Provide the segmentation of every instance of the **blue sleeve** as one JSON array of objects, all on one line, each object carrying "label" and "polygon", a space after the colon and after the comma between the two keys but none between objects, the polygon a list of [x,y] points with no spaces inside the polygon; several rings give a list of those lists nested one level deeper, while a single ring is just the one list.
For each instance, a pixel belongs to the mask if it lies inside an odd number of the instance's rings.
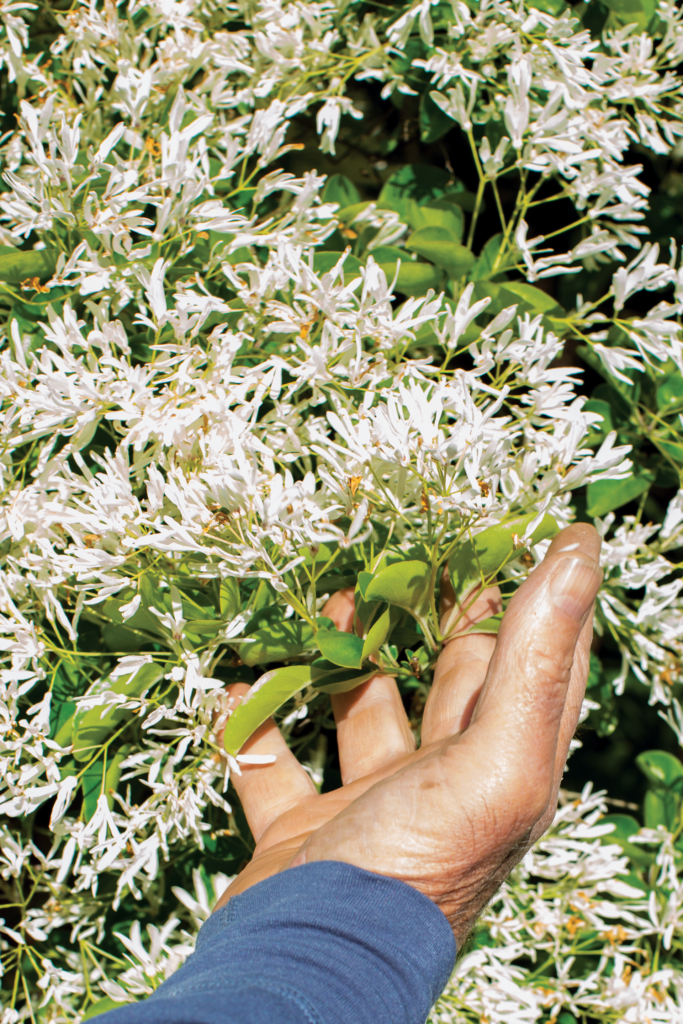
[{"label": "blue sleeve", "polygon": [[194,955],[147,1000],[106,1013],[106,1024],[422,1024],[449,977],[455,962],[455,940],[444,914],[426,897],[404,883],[339,862],[317,862],[284,871],[261,882],[229,901],[201,927]]}]

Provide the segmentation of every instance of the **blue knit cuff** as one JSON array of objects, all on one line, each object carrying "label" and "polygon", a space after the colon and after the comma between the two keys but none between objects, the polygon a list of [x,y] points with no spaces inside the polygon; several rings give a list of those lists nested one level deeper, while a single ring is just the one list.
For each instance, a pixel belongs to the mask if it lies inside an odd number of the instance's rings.
[{"label": "blue knit cuff", "polygon": [[321,861],[290,869],[264,880],[228,902],[205,923],[198,936],[195,954],[146,1001],[110,1012],[106,1024],[386,1024],[422,1024],[448,979],[455,963],[455,941],[446,918],[431,901],[407,884],[339,862]]}]

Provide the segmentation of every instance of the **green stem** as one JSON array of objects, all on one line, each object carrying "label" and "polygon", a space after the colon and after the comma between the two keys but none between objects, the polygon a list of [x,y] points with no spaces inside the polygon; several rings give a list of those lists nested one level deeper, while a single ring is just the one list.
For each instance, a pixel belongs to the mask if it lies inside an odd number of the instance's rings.
[{"label": "green stem", "polygon": [[466,244],[468,249],[472,249],[475,231],[481,205],[486,182],[485,179],[480,179],[476,195],[474,209],[472,215],[468,236]]}]

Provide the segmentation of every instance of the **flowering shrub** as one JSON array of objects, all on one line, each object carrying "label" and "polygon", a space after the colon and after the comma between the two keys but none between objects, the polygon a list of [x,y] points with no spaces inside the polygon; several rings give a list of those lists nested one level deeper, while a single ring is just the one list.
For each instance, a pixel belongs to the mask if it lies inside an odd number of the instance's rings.
[{"label": "flowering shrub", "polygon": [[[3,1023],[75,1021],[152,991],[190,953],[198,925],[251,850],[251,837],[229,782],[248,734],[272,712],[318,786],[335,785],[335,755],[328,696],[370,677],[372,657],[398,681],[416,731],[439,645],[459,624],[438,622],[438,592],[445,565],[460,595],[497,576],[506,598],[543,555],[553,531],[577,517],[595,521],[605,542],[586,715],[603,738],[615,732],[627,698],[652,707],[683,742],[680,665],[683,652],[682,340],[683,273],[675,237],[683,238],[683,189],[676,162],[683,151],[683,11],[671,0],[616,0],[568,5],[561,0],[422,0],[417,4],[186,0],[2,0],[0,4],[3,116],[0,262],[2,435],[0,755]],[[682,1021],[682,765],[670,752],[645,750],[637,759],[648,785],[641,819],[610,812],[604,792],[565,798],[552,829],[532,850],[482,919],[433,1020],[540,1023]],[[328,595],[353,584],[363,630],[340,635],[322,612]],[[228,719],[221,751],[213,733],[225,682],[258,680],[260,689]]]}]

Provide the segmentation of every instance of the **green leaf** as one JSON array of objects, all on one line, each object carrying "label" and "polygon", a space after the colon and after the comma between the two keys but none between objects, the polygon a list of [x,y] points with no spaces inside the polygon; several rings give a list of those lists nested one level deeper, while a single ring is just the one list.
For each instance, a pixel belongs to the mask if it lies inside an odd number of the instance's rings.
[{"label": "green leaf", "polygon": [[643,814],[645,827],[655,829],[662,824],[668,831],[675,831],[680,824],[681,798],[677,793],[664,789],[650,790],[646,793],[643,806]]},{"label": "green leaf", "polygon": [[335,694],[350,691],[373,677],[379,670],[375,665],[360,672],[356,669],[350,669],[337,666],[325,659],[317,659],[311,664],[312,676],[312,685],[320,691],[329,694]]},{"label": "green leaf", "polygon": [[104,759],[101,757],[87,767],[83,773],[81,780],[81,787],[83,796],[82,817],[86,822],[90,820],[95,812],[99,796],[102,791],[103,777]]},{"label": "green leaf", "polygon": [[461,242],[464,230],[464,215],[461,208],[443,198],[421,205],[412,200],[406,202],[410,227],[415,231],[428,227],[438,227],[448,231],[454,242]]},{"label": "green leaf", "polygon": [[[251,603],[252,611],[255,613],[259,612],[266,608],[271,608],[273,611],[277,606],[277,593],[270,583],[266,580],[261,579]],[[255,616],[250,621],[250,625],[254,624]]]},{"label": "green leaf", "polygon": [[114,805],[114,794],[117,792],[122,773],[122,766],[123,762],[129,755],[133,748],[130,744],[126,744],[118,749],[108,763],[104,783],[104,790],[109,808],[112,809]]},{"label": "green leaf", "polygon": [[64,701],[59,703],[59,711],[55,721],[54,734],[51,729],[51,737],[55,742],[61,746],[66,746],[70,744],[73,730],[73,724],[77,708],[77,703],[69,701]]},{"label": "green leaf", "polygon": [[52,694],[50,708],[50,737],[61,746],[71,745],[72,726],[77,707],[74,699],[82,694],[85,688],[79,667],[62,660],[55,672],[51,690]]},{"label": "green leaf", "polygon": [[0,280],[8,284],[19,285],[22,281],[36,277],[42,280],[53,276],[59,255],[59,249],[45,249],[24,251],[13,247],[0,246]]},{"label": "green leaf", "polygon": [[368,631],[363,644],[362,661],[366,660],[378,652],[381,647],[388,641],[394,627],[402,616],[395,605],[390,605],[374,623]]},{"label": "green leaf", "polygon": [[622,848],[634,865],[644,867],[653,862],[654,858],[645,848],[631,842],[631,837],[638,834],[641,826],[634,817],[623,814],[609,814],[600,819],[600,824],[612,824],[614,827],[612,832],[600,837],[600,841],[602,845],[618,844]]},{"label": "green leaf", "polygon": [[[534,316],[540,314],[558,318],[564,315],[564,310],[553,299],[540,289],[522,282],[510,281],[494,281],[483,278],[476,278],[475,267],[469,274],[469,279],[475,281],[474,299],[478,300],[487,295],[492,298],[492,302],[487,308],[487,313],[493,315],[511,306],[516,306],[518,315],[529,313]],[[560,329],[564,325],[558,324]]]},{"label": "green leaf", "polygon": [[[490,319],[510,305],[517,304],[516,300],[512,300],[510,295],[504,295],[502,284],[491,280],[474,280],[473,303],[488,297],[490,301],[486,308],[484,315]],[[481,330],[476,321],[468,327],[465,337],[472,331],[476,332],[470,340],[474,340],[480,335]],[[453,310],[456,304],[451,302]]]},{"label": "green leaf", "polygon": [[89,445],[96,433],[99,423],[99,418],[94,418],[88,422],[75,434],[71,438],[71,444],[74,450],[81,450]]},{"label": "green leaf", "polygon": [[592,517],[601,517],[637,498],[650,487],[654,479],[654,473],[644,469],[634,467],[630,476],[624,479],[614,480],[601,480],[589,484],[587,490],[587,514]]},{"label": "green leaf", "polygon": [[221,581],[220,588],[220,612],[221,616],[226,622],[235,618],[241,610],[241,599],[238,581],[233,577],[227,577]]},{"label": "green leaf", "polygon": [[[124,722],[132,717],[133,711],[116,705],[105,710],[101,704],[92,708],[78,711],[74,718],[72,735],[73,755],[76,760],[89,760],[108,735]],[[164,666],[153,663],[146,663],[135,674],[131,673],[113,680],[109,677],[99,681],[88,691],[88,695],[96,695],[109,690],[132,699],[140,696],[164,675]]]},{"label": "green leaf", "polygon": [[617,21],[622,25],[629,25],[634,24],[642,31],[646,30],[656,12],[656,0],[601,0],[602,4],[612,11]]},{"label": "green leaf", "polygon": [[[401,259],[401,263],[395,285],[395,290],[400,292],[410,297],[423,295],[431,288],[437,289],[441,281],[442,275],[440,271],[430,263],[416,262],[412,261],[409,255],[403,251]],[[390,285],[396,273],[396,262],[390,263],[377,261],[383,271]]]},{"label": "green leaf", "polygon": [[115,754],[107,759],[105,768],[105,758],[101,757],[96,761],[88,766],[83,773],[81,785],[83,793],[83,817],[85,821],[89,821],[95,812],[100,794],[104,792],[107,798],[108,805],[111,810],[114,804],[113,795],[118,787],[122,771],[121,765],[130,752],[130,745],[125,745],[117,750]]},{"label": "green leaf", "polygon": [[[358,582],[358,577],[356,577],[354,594],[355,614],[356,621],[360,623],[361,629],[356,631],[365,636],[372,623],[381,606],[381,602],[366,602],[363,598],[361,589]],[[362,574],[367,577],[366,583],[373,578],[371,572]]]},{"label": "green leaf", "polygon": [[428,614],[430,602],[431,567],[425,562],[414,560],[408,560],[394,563],[376,574],[367,585],[363,596],[366,601],[384,601],[402,608],[418,619]]},{"label": "green leaf", "polygon": [[559,313],[564,312],[555,300],[541,289],[527,283],[515,281],[507,281],[502,285],[501,296],[503,307],[517,303],[519,313],[529,312],[535,314],[541,313],[546,314],[552,311]]},{"label": "green leaf", "polygon": [[[252,666],[299,657],[312,648],[313,642],[313,630],[308,624],[299,620],[279,618],[269,624],[247,634],[253,642],[240,644],[238,648],[241,660],[248,666]],[[280,617],[283,611],[279,606],[276,610]]]},{"label": "green leaf", "polygon": [[435,103],[428,92],[424,92],[421,97],[419,119],[421,141],[428,144],[435,142],[456,126],[456,122]]},{"label": "green leaf", "polygon": [[478,634],[484,634],[497,635],[503,620],[503,612],[500,612],[486,618],[472,625],[467,631],[467,635]]},{"label": "green leaf", "polygon": [[80,1021],[83,1022],[114,1009],[123,1008],[132,1004],[113,1000],[109,997],[105,997],[98,1000],[86,1011]]},{"label": "green leaf", "polygon": [[587,437],[585,443],[590,446],[596,445],[602,442],[608,433],[614,429],[611,406],[605,401],[592,398],[584,404],[583,411],[596,414],[602,416],[602,423],[597,423],[591,426]]},{"label": "green leaf", "polygon": [[374,574],[366,571],[361,571],[358,575],[357,585],[360,590],[363,600],[366,600],[366,591],[368,586],[374,578]]},{"label": "green leaf", "polygon": [[411,235],[406,243],[406,247],[417,253],[443,269],[452,277],[459,277],[466,273],[474,264],[474,256],[468,248],[454,241],[449,229],[435,226],[422,228]]},{"label": "green leaf", "polygon": [[355,204],[361,202],[361,195],[354,183],[347,176],[340,174],[334,174],[329,177],[325,185],[322,195],[323,202],[328,203],[337,203],[343,209]]},{"label": "green leaf", "polygon": [[347,226],[350,226],[357,217],[371,204],[369,200],[352,204],[337,211],[334,217]]},{"label": "green leaf", "polygon": [[678,758],[668,752],[657,750],[653,750],[642,753],[636,757],[636,763],[648,780],[658,786],[670,786],[679,779],[683,777],[683,766]]},{"label": "green leaf", "polygon": [[400,259],[403,263],[407,260],[412,260],[412,256],[404,249],[397,246],[389,245],[383,245],[375,248],[369,253],[378,264],[391,264],[395,267],[396,262]]},{"label": "green leaf", "polygon": [[656,395],[657,408],[666,414],[674,411],[683,406],[683,378],[678,372],[669,377],[657,388]]},{"label": "green leaf", "polygon": [[[343,254],[335,251],[323,251],[314,252],[313,265],[315,273],[320,276],[330,272],[339,262]],[[344,280],[348,282],[354,278],[360,276],[360,271],[363,265],[361,261],[353,254],[349,253],[343,263],[343,268]]]},{"label": "green leaf", "polygon": [[315,641],[324,658],[338,666],[349,668],[360,669],[363,661],[363,653],[364,645],[362,639],[350,633],[334,630],[319,629],[315,636]]},{"label": "green leaf", "polygon": [[[456,595],[460,601],[472,587],[484,580],[491,580],[508,560],[514,555],[518,543],[536,516],[535,512],[511,520],[505,524],[492,526],[460,544],[449,560],[449,576]],[[556,534],[559,529],[554,517],[546,513],[532,534],[530,542],[535,544]]]},{"label": "green leaf", "polygon": [[225,750],[235,756],[244,744],[260,725],[265,721],[289,699],[311,683],[312,671],[310,665],[298,665],[274,669],[263,674],[251,688],[228,719],[224,731],[223,742]]}]

